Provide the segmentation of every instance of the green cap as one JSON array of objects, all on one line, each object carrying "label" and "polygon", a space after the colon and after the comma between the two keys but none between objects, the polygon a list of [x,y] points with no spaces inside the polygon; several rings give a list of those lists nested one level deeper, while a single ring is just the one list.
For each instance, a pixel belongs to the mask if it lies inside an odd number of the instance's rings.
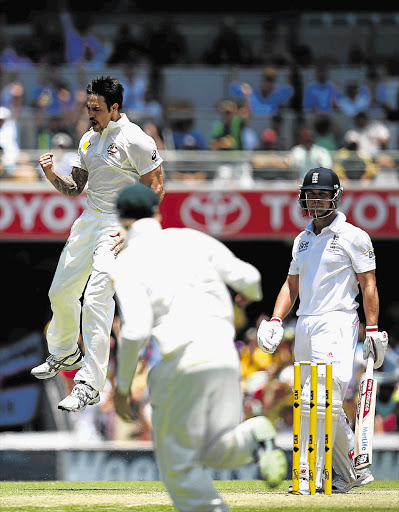
[{"label": "green cap", "polygon": [[119,216],[122,218],[138,219],[148,217],[152,217],[159,205],[159,199],[156,193],[148,186],[141,184],[138,184],[129,186],[122,190],[118,197],[116,205]]}]

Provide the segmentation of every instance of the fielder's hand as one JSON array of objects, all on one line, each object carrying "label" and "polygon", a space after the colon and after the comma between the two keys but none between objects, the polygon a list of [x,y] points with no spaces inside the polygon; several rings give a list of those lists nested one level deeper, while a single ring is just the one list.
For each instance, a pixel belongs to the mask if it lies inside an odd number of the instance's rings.
[{"label": "fielder's hand", "polygon": [[281,319],[274,316],[270,321],[262,320],[259,326],[257,333],[257,341],[258,345],[264,352],[268,353],[273,354],[282,340],[284,332]]},{"label": "fielder's hand", "polygon": [[388,345],[388,335],[386,331],[378,332],[378,326],[366,326],[366,338],[364,342],[363,349],[363,358],[367,359],[370,353],[374,356],[374,369],[378,369],[382,366],[387,349]]},{"label": "fielder's hand", "polygon": [[119,417],[123,420],[127,422],[133,421],[133,413],[131,407],[130,395],[122,394],[116,387],[114,394],[114,398],[115,410]]},{"label": "fielder's hand", "polygon": [[110,250],[114,251],[114,255],[115,257],[120,253],[123,248],[123,244],[126,237],[126,229],[122,228],[119,229],[119,230],[109,236],[115,238],[114,244],[112,246]]}]

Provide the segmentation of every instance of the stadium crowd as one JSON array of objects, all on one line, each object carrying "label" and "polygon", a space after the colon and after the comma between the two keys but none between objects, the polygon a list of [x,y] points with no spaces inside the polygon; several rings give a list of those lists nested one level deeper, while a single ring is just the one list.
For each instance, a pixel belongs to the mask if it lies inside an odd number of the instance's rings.
[{"label": "stadium crowd", "polygon": [[[387,170],[398,172],[398,158],[384,150],[399,150],[397,125],[399,101],[398,72],[393,58],[383,59],[371,50],[367,52],[353,46],[346,57],[346,70],[339,85],[330,75],[335,63],[328,59],[321,60],[313,55],[312,50],[293,36],[283,38],[280,23],[271,17],[265,17],[257,44],[251,45],[240,33],[233,18],[221,18],[218,34],[199,58],[199,65],[230,69],[230,79],[224,95],[215,102],[212,119],[207,111],[207,123],[202,122],[205,112],[196,106],[195,92],[181,90],[172,98],[165,93],[164,69],[173,66],[185,66],[183,73],[189,74],[193,63],[186,37],[172,18],[163,18],[154,28],[143,27],[143,36],[135,35],[127,23],[120,25],[112,40],[109,36],[101,38],[86,16],[78,16],[62,8],[57,12],[50,13],[45,24],[39,15],[31,25],[32,34],[7,39],[4,35],[0,45],[0,156],[0,176],[12,180],[38,181],[43,177],[37,169],[37,156],[40,151],[57,150],[64,163],[69,162],[64,150],[73,150],[88,126],[85,108],[85,89],[91,72],[116,73],[125,87],[124,112],[154,138],[161,150],[207,150],[211,151],[246,150],[254,153],[248,160],[255,180],[302,178],[303,169],[318,165],[332,166],[343,180],[360,179],[365,185]],[[250,83],[240,78],[240,68],[259,70],[259,77]],[[166,178],[184,179],[185,171],[172,175],[166,166]],[[207,179],[202,169],[195,167],[197,180]],[[29,89],[21,77],[32,72]],[[374,29],[370,25],[370,38]]]}]

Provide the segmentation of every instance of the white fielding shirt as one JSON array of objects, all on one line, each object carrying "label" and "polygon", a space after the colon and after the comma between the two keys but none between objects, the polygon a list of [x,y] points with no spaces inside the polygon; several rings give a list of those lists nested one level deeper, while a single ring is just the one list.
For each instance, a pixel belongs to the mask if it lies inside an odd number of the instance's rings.
[{"label": "white fielding shirt", "polygon": [[101,134],[91,129],[83,135],[79,144],[77,157],[71,166],[85,169],[88,173],[87,200],[90,207],[97,211],[114,214],[117,197],[120,191],[126,187],[140,181],[140,177],[158,167],[163,161],[159,154],[154,140],[137,125],[129,121],[126,115],[122,113],[118,122],[110,121]]},{"label": "white fielding shirt", "polygon": [[150,218],[138,219],[129,229],[124,248],[118,257],[113,276],[116,294],[124,322],[120,338],[132,341],[141,341],[153,336],[158,343],[162,356],[166,357],[189,343],[199,348],[191,351],[193,363],[210,361],[213,365],[238,367],[238,356],[234,343],[233,304],[227,285],[251,300],[258,301],[262,299],[261,278],[259,271],[252,265],[239,259],[221,242],[206,234],[187,228],[169,228],[163,230],[157,220]]},{"label": "white fielding shirt", "polygon": [[363,230],[347,222],[346,217],[342,212],[337,212],[337,216],[331,224],[323,229],[317,237],[312,230],[312,222],[294,240],[292,252],[292,259],[288,275],[299,275],[299,292],[300,304],[296,315],[318,315],[333,311],[351,311],[357,309],[359,304],[355,299],[359,292],[358,280],[356,274],[366,272],[376,268],[374,249],[369,235]]}]

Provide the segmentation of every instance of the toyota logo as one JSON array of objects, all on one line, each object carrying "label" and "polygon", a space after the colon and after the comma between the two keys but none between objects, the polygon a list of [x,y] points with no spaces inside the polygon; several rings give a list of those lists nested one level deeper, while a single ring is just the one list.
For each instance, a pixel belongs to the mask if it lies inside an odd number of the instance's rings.
[{"label": "toyota logo", "polygon": [[215,237],[233,234],[238,232],[243,228],[250,218],[250,206],[244,197],[238,193],[214,191],[212,192],[197,192],[189,195],[182,204],[180,214],[183,222],[185,226],[207,232]]}]

